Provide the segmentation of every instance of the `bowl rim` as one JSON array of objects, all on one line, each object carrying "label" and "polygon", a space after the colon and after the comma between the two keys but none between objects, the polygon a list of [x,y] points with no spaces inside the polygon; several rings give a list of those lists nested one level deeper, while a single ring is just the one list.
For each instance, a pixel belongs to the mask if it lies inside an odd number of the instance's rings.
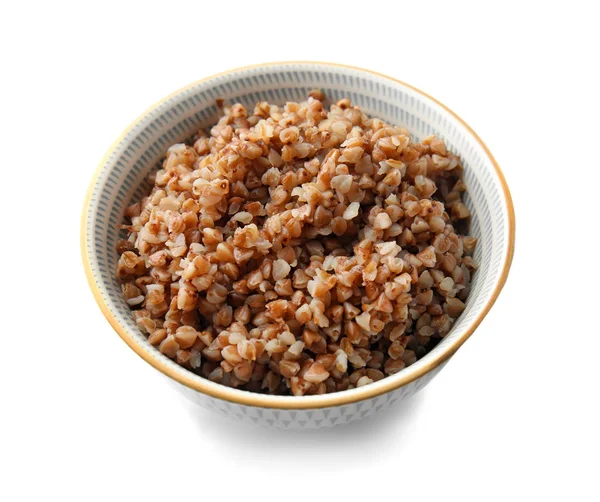
[{"label": "bowl rim", "polygon": [[[442,365],[462,346],[480,324],[496,301],[507,279],[514,253],[515,241],[515,213],[511,195],[503,173],[489,149],[473,129],[451,109],[425,92],[403,81],[375,71],[345,64],[315,61],[281,61],[256,64],[224,71],[193,82],[175,91],[149,107],[128,126],[110,146],[101,160],[94,173],[85,197],[81,219],[80,243],[84,270],[92,293],[102,312],[112,327],[128,346],[150,365],[183,386],[211,397],[237,404],[262,408],[291,410],[325,408],[355,403],[376,397],[409,384]],[[430,100],[449,114],[463,126],[484,151],[495,171],[501,186],[507,211],[508,246],[501,273],[489,299],[479,314],[464,331],[462,335],[454,340],[432,360],[412,371],[409,367],[374,384],[335,393],[309,396],[275,396],[244,391],[217,384],[204,379],[195,379],[196,375],[188,371],[179,371],[160,359],[151,355],[118,320],[104,300],[93,273],[88,248],[88,234],[87,217],[91,208],[93,192],[105,164],[114,150],[134,127],[168,100],[201,83],[236,72],[287,65],[315,65],[362,72],[391,81],[406,87]]]}]

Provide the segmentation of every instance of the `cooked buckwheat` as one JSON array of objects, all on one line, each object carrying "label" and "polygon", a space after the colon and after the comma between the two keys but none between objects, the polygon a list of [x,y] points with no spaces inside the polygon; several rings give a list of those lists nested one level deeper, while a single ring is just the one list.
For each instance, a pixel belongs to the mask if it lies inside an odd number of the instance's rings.
[{"label": "cooked buckwheat", "polygon": [[132,308],[135,321],[154,347],[186,368],[215,382],[250,391],[299,396],[339,391],[367,385],[398,372],[422,357],[445,336],[464,309],[476,265],[471,256],[477,239],[462,234],[471,213],[461,199],[464,187],[460,159],[449,151],[443,141],[432,136],[414,144],[407,130],[367,116],[346,98],[326,108],[322,91],[314,90],[304,103],[288,103],[282,107],[260,101],[251,112],[238,103],[222,109],[223,115],[208,134],[201,130],[189,143],[170,146],[161,169],[150,178],[154,186],[150,194],[126,209],[128,238],[118,243],[119,259],[116,272],[127,304]]}]

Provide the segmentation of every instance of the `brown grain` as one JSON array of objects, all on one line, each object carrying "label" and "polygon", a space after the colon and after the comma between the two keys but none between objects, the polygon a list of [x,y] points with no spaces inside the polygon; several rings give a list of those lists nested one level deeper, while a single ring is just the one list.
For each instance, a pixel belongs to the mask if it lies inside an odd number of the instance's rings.
[{"label": "brown grain", "polygon": [[116,271],[126,303],[133,309],[133,317],[152,345],[187,369],[213,381],[246,390],[298,396],[333,392],[371,384],[416,362],[448,334],[454,321],[465,310],[472,276],[478,266],[471,256],[478,240],[460,233],[471,214],[463,199],[462,165],[441,139],[430,136],[414,144],[407,130],[370,118],[344,98],[326,109],[324,93],[312,90],[307,101],[279,106],[259,102],[252,111],[239,104],[220,106],[222,117],[208,132],[201,131],[188,142],[170,146],[160,170],[153,174],[151,194],[126,209],[126,237],[117,244],[119,255]]}]

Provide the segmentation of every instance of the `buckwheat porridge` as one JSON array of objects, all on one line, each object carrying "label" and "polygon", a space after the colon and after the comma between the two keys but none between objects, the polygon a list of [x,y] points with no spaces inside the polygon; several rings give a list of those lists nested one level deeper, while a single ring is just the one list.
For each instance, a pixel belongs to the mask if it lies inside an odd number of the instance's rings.
[{"label": "buckwheat porridge", "polygon": [[369,117],[345,98],[327,108],[322,91],[312,91],[305,102],[276,106],[262,101],[249,111],[239,104],[221,107],[222,116],[208,134],[201,130],[189,143],[170,146],[161,169],[153,175],[151,194],[126,209],[128,237],[118,243],[119,260],[116,273],[137,324],[153,346],[185,368],[213,381],[248,391],[299,396],[334,392],[366,385],[402,370],[430,351],[448,332],[465,307],[471,276],[477,267],[471,256],[477,239],[465,235],[470,213],[460,197],[465,190],[459,158],[448,151],[443,141],[432,136],[414,144],[408,131]]}]

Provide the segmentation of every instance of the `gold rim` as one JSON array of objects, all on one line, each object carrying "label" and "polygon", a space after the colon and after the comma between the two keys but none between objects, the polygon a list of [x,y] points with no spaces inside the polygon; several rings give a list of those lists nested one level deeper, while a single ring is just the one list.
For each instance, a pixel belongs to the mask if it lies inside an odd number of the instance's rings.
[{"label": "gold rim", "polygon": [[[87,192],[84,204],[81,222],[81,249],[85,273],[94,297],[102,312],[118,335],[143,359],[161,372],[184,386],[212,397],[239,404],[268,408],[285,409],[310,409],[337,406],[369,399],[409,384],[438,367],[450,358],[472,334],[492,307],[499,295],[506,281],[514,254],[515,236],[515,218],[513,202],[504,175],[490,151],[475,131],[450,109],[440,102],[426,93],[407,83],[380,73],[348,65],[333,63],[305,61],[288,61],[252,65],[223,72],[194,82],[178,90],[156,103],[129,125],[107,151],[96,170]],[[94,278],[87,247],[88,236],[86,223],[93,191],[103,167],[111,153],[126,135],[145,117],[168,100],[183,91],[208,80],[235,72],[256,68],[296,64],[320,65],[349,69],[374,75],[405,86],[431,100],[455,118],[475,139],[481,146],[493,165],[502,187],[508,215],[508,250],[500,277],[488,302],[477,317],[460,337],[447,346],[444,352],[426,364],[412,371],[410,367],[394,376],[385,378],[375,384],[337,393],[314,396],[295,397],[263,395],[229,388],[201,379],[186,371],[178,371],[161,360],[150,355],[118,321],[104,300]]]}]

